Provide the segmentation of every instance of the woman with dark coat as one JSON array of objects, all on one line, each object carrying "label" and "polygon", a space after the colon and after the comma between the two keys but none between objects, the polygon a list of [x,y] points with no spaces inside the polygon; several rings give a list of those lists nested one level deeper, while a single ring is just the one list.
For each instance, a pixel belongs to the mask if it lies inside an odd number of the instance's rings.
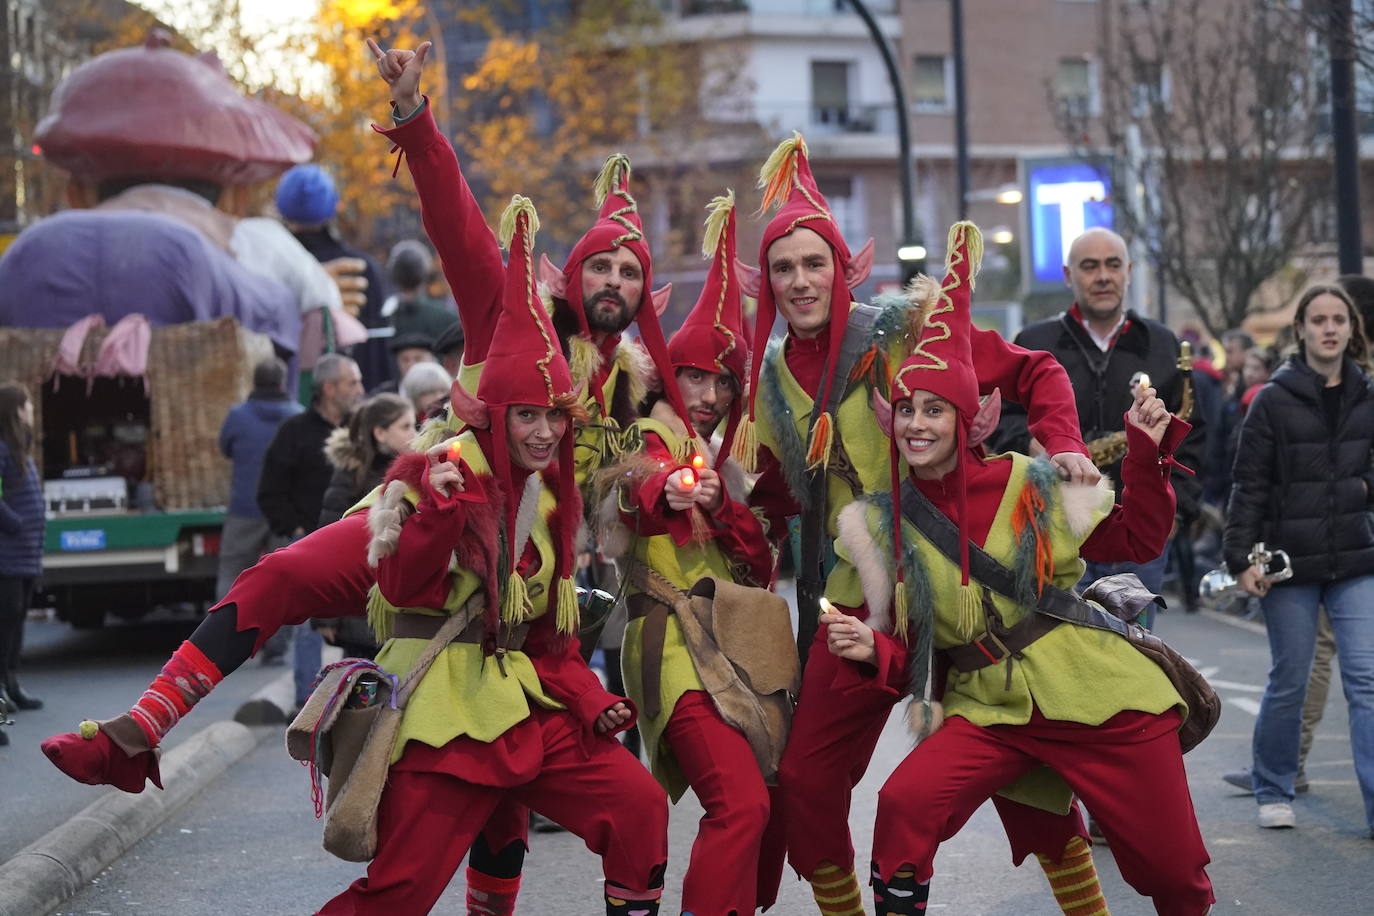
[{"label": "woman with dark coat", "polygon": [[[17,677],[24,625],[35,583],[41,572],[45,519],[41,480],[31,456],[33,441],[33,406],[26,389],[15,383],[0,384],[0,721],[5,720],[9,712],[42,708],[42,701],[19,688]],[[9,743],[5,732],[0,730],[0,747]]]},{"label": "woman with dark coat", "polygon": [[[1262,599],[1272,658],[1269,678],[1254,731],[1252,776],[1261,827],[1294,827],[1292,804],[1298,768],[1302,712],[1317,632],[1319,608],[1324,605],[1335,634],[1343,684],[1348,702],[1353,758],[1369,824],[1374,832],[1374,515],[1370,510],[1374,485],[1374,383],[1367,369],[1367,346],[1358,312],[1340,286],[1317,286],[1303,295],[1293,322],[1299,348],[1256,395],[1241,426],[1224,545],[1225,562],[1247,592]],[[1255,542],[1287,551],[1293,565],[1293,578],[1272,586],[1248,557]]]},{"label": "woman with dark coat", "polygon": [[[410,401],[398,395],[383,393],[367,399],[356,409],[347,425],[334,431],[325,442],[325,455],[335,470],[324,495],[318,526],[323,527],[341,519],[348,510],[381,483],[390,464],[397,455],[411,450],[410,444],[415,435],[415,413]],[[312,620],[312,626],[321,632],[327,642],[342,648],[348,657],[373,658],[378,647],[364,617]]]}]

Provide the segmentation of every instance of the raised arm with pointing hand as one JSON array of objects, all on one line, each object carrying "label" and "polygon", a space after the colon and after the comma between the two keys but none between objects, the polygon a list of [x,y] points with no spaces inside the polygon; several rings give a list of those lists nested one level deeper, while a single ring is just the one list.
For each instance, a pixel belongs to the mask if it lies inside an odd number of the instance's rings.
[{"label": "raised arm with pointing hand", "polygon": [[384,52],[373,38],[368,37],[366,41],[368,49],[374,57],[380,74],[390,88],[390,99],[402,117],[418,108],[423,100],[419,89],[421,72],[433,43],[427,41],[422,42],[415,50],[393,49]]}]

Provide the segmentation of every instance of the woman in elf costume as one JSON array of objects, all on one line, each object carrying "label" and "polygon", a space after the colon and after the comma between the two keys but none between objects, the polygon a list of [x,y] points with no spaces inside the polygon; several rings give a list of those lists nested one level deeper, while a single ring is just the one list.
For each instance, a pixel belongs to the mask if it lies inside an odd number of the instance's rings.
[{"label": "woman in elf costume", "polygon": [[[514,798],[571,829],[604,859],[606,913],[657,914],[666,857],[666,799],[662,790],[612,736],[633,722],[633,706],[606,693],[575,651],[579,611],[573,585],[574,539],[582,510],[572,468],[571,416],[581,412],[566,361],[535,289],[531,242],[538,221],[527,199],[516,197],[501,219],[502,233],[511,250],[501,314],[475,398],[456,386],[454,411],[467,425],[456,439],[394,464],[382,494],[405,493],[395,509],[374,508],[370,517],[379,580],[368,613],[383,646],[377,664],[399,676],[409,669],[450,614],[471,614],[471,620],[424,674],[406,706],[378,816],[378,847],[367,874],[322,908],[321,913],[428,913],[497,805]],[[552,658],[581,671],[583,690],[556,698],[544,685],[534,658]]]},{"label": "woman in elf costume", "polygon": [[[997,398],[980,405],[969,355],[969,297],[980,241],[975,227],[961,222],[950,233],[948,278],[928,291],[930,308],[919,344],[891,378],[892,403],[873,398],[879,423],[892,437],[891,493],[865,497],[841,513],[837,565],[827,583],[827,599],[843,610],[865,609],[867,621],[837,610],[824,615],[829,651],[845,661],[833,689],[850,695],[913,693],[912,723],[920,741],[881,789],[873,845],[872,882],[878,914],[924,913],[936,850],[985,800],[1015,780],[1024,800],[1063,810],[1071,788],[1101,822],[1124,878],[1166,914],[1205,914],[1214,899],[1205,866],[1209,860],[1192,809],[1177,730],[1188,711],[1162,670],[1116,633],[1068,623],[1031,626],[1048,618],[1033,611],[1046,585],[1072,589],[1087,559],[1145,557],[1162,548],[1173,520],[1174,498],[1168,479],[1173,447],[1188,430],[1146,387],[1127,415],[1128,445],[1122,505],[1113,506],[1110,487],[1060,482],[1045,462],[1013,453],[985,458],[978,444],[996,422]],[[1009,570],[1017,601],[969,576],[971,543]],[[948,529],[948,555],[908,521],[921,514],[922,497],[931,505],[921,531]],[[954,668],[943,686],[943,711],[936,701],[936,651]]]}]

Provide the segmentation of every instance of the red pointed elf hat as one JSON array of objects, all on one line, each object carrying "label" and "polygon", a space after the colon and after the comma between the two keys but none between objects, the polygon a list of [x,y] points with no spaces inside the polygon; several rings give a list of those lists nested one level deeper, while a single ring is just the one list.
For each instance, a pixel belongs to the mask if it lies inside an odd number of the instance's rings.
[{"label": "red pointed elf hat", "polygon": [[[580,394],[574,387],[568,365],[547,312],[537,291],[533,243],[539,224],[537,213],[529,199],[516,194],[500,218],[498,237],[509,252],[502,306],[478,386],[477,399],[484,402],[493,446],[487,460],[507,495],[505,512],[507,574],[501,598],[500,617],[512,626],[531,616],[530,599],[523,580],[516,570],[522,545],[516,545],[516,518],[522,494],[515,489],[506,429],[507,412],[513,404],[556,407],[575,412],[580,408]],[[558,477],[556,588],[551,589],[548,598],[560,632],[571,635],[578,630],[578,608],[572,576],[575,570],[573,542],[582,507],[573,473],[573,437],[570,425],[559,442]]]},{"label": "red pointed elf hat", "polygon": [[643,343],[663,381],[665,396],[690,430],[685,407],[670,369],[665,338],[650,297],[652,286],[652,259],[637,204],[630,191],[631,162],[622,152],[608,157],[594,185],[595,199],[600,209],[597,221],[574,246],[563,268],[566,299],[583,337],[591,338],[582,292],[581,270],[583,262],[591,255],[624,247],[632,252],[640,263],[644,277],[642,299],[635,318]]},{"label": "red pointed elf hat", "polygon": [[[973,223],[964,221],[952,225],[947,241],[946,276],[937,289],[930,283],[928,309],[918,343],[894,373],[890,385],[892,403],[911,398],[916,391],[928,391],[951,403],[957,412],[956,474],[958,523],[961,543],[960,633],[974,639],[981,609],[969,580],[966,465],[971,457],[970,429],[980,409],[978,382],[972,359],[971,295],[983,255],[983,235]],[[898,467],[903,463],[893,440],[890,452],[893,499],[894,548],[898,561],[897,607],[904,608],[905,590],[903,586],[899,476]],[[904,611],[894,620],[899,628],[905,626]]]},{"label": "red pointed elf hat", "polygon": [[[712,261],[702,293],[690,313],[669,341],[668,350],[673,369],[689,367],[712,373],[731,372],[742,391],[749,359],[748,337],[742,313],[740,284],[734,270],[736,255],[736,212],[734,191],[711,200],[703,241],[703,255]],[[729,455],[742,411],[742,395],[732,401],[718,464]]]},{"label": "red pointed elf hat", "polygon": [[[809,166],[808,149],[801,134],[794,131],[793,136],[779,144],[761,169],[759,183],[764,192],[760,214],[775,206],[780,209],[766,226],[760,242],[759,265],[766,273],[768,249],[774,242],[801,227],[820,234],[834,254],[834,278],[831,295],[830,326],[838,331],[832,332],[818,396],[823,403],[828,396],[850,308],[851,293],[844,279],[852,255]],[[753,352],[761,355],[766,347],[777,312],[771,285],[766,278],[760,285],[754,331]],[[755,445],[753,428],[761,360],[754,360],[749,387],[749,418],[735,444],[736,457],[749,466]],[[834,419],[826,412],[817,422],[807,456],[809,465],[824,464],[828,460]]]}]

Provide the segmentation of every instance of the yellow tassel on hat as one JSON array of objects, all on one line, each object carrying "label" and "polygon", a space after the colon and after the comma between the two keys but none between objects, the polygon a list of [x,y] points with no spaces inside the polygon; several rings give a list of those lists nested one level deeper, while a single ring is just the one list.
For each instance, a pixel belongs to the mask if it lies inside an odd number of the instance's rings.
[{"label": "yellow tassel on hat", "polygon": [[973,584],[962,584],[960,587],[957,631],[960,637],[966,641],[970,641],[979,633],[982,610]]},{"label": "yellow tassel on hat", "polygon": [[621,177],[627,184],[631,176],[631,163],[629,158],[626,154],[617,152],[607,158],[594,184],[594,199],[597,206],[601,206],[610,194],[618,188],[621,183]]},{"label": "yellow tassel on hat", "polygon": [[731,458],[747,473],[756,473],[758,464],[757,455],[758,446],[757,439],[756,421],[751,417],[746,416],[740,420],[731,449]]},{"label": "yellow tassel on hat", "polygon": [[908,633],[908,603],[907,590],[904,581],[898,580],[894,596],[893,629],[895,637],[905,640]]},{"label": "yellow tassel on hat", "polygon": [[523,195],[516,194],[512,196],[511,200],[501,215],[498,225],[498,241],[501,247],[508,249],[515,234],[519,215],[523,213],[528,216],[528,232],[531,236],[539,230],[539,221],[537,213],[531,200]]},{"label": "yellow tassel on hat", "polygon": [[976,225],[969,221],[958,221],[951,226],[947,239],[946,255],[947,271],[950,267],[950,259],[958,246],[960,234],[963,235],[968,254],[968,274],[971,289],[977,275],[980,271],[985,249],[982,233]]},{"label": "yellow tassel on hat", "polygon": [[527,585],[523,579],[518,573],[512,572],[508,577],[501,603],[501,617],[503,622],[508,625],[513,626],[520,624],[530,616],[530,606]]},{"label": "yellow tassel on hat", "polygon": [[709,259],[714,257],[723,237],[730,212],[735,207],[735,196],[733,190],[728,190],[726,194],[713,198],[707,208],[709,212],[705,224],[702,250],[703,256]]},{"label": "yellow tassel on hat", "polygon": [[87,719],[81,722],[78,727],[78,732],[83,739],[88,740],[93,740],[99,731],[99,726],[95,721]]},{"label": "yellow tassel on hat", "polygon": [[575,586],[572,578],[567,576],[560,578],[557,588],[556,617],[556,627],[559,632],[569,636],[577,633],[580,625],[580,609],[577,599]]},{"label": "yellow tassel on hat", "polygon": [[833,446],[833,430],[834,420],[830,412],[826,411],[821,414],[813,428],[806,457],[807,469],[813,469],[817,467],[825,468],[828,464]]},{"label": "yellow tassel on hat", "polygon": [[781,142],[765,162],[760,172],[758,187],[764,189],[763,201],[758,211],[760,215],[775,205],[780,205],[785,202],[796,179],[798,154],[807,156],[808,150],[800,132],[794,131],[792,137]]}]

